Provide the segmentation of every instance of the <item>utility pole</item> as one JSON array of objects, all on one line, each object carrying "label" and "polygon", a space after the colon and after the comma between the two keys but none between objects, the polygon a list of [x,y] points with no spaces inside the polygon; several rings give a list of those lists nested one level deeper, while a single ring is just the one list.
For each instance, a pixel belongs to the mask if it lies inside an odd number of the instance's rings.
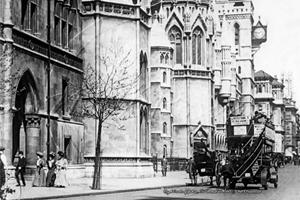
[{"label": "utility pole", "polygon": [[51,24],[50,23],[50,2],[52,0],[47,0],[47,35],[48,51],[47,72],[47,126],[47,144],[46,142],[47,148],[47,159],[49,159],[50,145],[50,74],[51,56],[51,45],[50,28]]}]

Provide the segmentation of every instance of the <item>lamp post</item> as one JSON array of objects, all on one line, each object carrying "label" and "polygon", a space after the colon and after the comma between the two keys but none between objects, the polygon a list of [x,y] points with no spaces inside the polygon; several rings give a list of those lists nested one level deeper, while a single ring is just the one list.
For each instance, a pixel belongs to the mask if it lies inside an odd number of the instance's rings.
[{"label": "lamp post", "polygon": [[51,46],[50,29],[50,25],[51,27],[50,20],[50,1],[52,0],[48,0],[47,3],[47,36],[48,50],[47,54],[48,58],[47,63],[47,126],[46,124],[47,130],[47,143],[46,141],[47,149],[47,157],[49,160],[50,144],[50,74],[51,56]]}]

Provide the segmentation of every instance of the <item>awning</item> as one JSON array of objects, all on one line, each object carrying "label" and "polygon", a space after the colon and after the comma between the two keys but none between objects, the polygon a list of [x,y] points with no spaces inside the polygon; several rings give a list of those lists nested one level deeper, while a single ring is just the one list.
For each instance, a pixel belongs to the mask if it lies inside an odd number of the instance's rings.
[{"label": "awning", "polygon": [[215,144],[216,150],[219,150],[226,151],[226,138],[225,134],[217,131],[215,131],[215,136],[214,134],[215,140]]}]

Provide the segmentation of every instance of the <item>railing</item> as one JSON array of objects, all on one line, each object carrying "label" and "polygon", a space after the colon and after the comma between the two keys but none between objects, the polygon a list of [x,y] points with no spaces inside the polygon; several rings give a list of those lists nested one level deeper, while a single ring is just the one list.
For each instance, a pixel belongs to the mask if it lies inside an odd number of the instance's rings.
[{"label": "railing", "polygon": [[[100,5],[100,9],[99,7],[100,12],[104,13],[105,14],[113,14],[126,16],[131,17],[135,16],[136,7],[135,6],[119,4],[115,3],[105,2],[101,2]],[[82,2],[83,6],[82,8],[82,12],[85,13],[95,12],[95,1],[84,1],[86,2]]]},{"label": "railing", "polygon": [[[184,171],[186,168],[186,160],[185,158],[173,157],[169,157],[171,158],[167,158],[168,163],[168,167],[167,170],[170,171]],[[161,171],[161,164],[162,158],[158,158],[155,154],[155,156],[151,156],[153,157],[149,160],[153,163],[153,168],[155,172],[157,172]]]},{"label": "railing", "polygon": [[174,70],[174,76],[192,76],[199,77],[212,78],[211,72],[209,71],[195,70],[185,69],[181,70],[183,69],[179,70]]}]

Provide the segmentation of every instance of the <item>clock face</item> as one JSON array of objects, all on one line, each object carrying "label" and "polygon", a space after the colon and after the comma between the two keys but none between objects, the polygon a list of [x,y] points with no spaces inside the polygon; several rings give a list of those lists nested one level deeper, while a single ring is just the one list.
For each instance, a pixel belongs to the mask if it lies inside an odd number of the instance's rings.
[{"label": "clock face", "polygon": [[254,31],[254,37],[257,39],[262,39],[265,35],[265,30],[264,29],[260,27],[261,28],[256,28]]}]

